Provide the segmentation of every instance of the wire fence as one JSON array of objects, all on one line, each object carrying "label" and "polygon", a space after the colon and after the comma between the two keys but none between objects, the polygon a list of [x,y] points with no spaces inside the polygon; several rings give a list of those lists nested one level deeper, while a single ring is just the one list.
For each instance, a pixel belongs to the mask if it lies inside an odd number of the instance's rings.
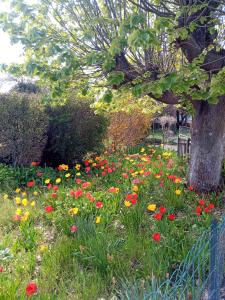
[{"label": "wire fence", "polygon": [[167,280],[160,284],[154,279],[144,284],[140,282],[130,285],[127,283],[123,283],[122,292],[119,293],[119,299],[124,300],[184,300],[217,300],[221,299],[220,291],[223,284],[224,284],[225,264],[225,217],[223,217],[222,221],[213,220],[210,229],[205,231],[195,244],[179,267],[172,274]]}]

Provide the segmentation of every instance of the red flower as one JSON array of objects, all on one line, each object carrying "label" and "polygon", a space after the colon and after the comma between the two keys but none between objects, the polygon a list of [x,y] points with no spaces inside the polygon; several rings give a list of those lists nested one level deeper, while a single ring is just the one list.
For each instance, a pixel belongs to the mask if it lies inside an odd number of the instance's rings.
[{"label": "red flower", "polygon": [[166,208],[164,207],[160,207],[159,209],[162,214],[165,214],[166,212]]},{"label": "red flower", "polygon": [[161,238],[161,234],[159,233],[154,233],[152,236],[152,237],[155,242],[160,242]]},{"label": "red flower", "polygon": [[210,211],[211,210],[207,207],[205,207],[204,210],[205,213],[209,213]]},{"label": "red flower", "polygon": [[35,181],[31,181],[27,182],[27,187],[33,187],[35,185]]},{"label": "red flower", "polygon": [[39,162],[33,162],[32,161],[31,166],[37,166],[41,163]]},{"label": "red flower", "polygon": [[75,182],[78,184],[82,183],[82,180],[78,178],[77,179],[76,177]]},{"label": "red flower", "polygon": [[79,187],[76,192],[75,190],[74,196],[75,194],[76,199],[80,197],[80,195],[81,197],[83,193],[81,189]]},{"label": "red flower", "polygon": [[54,210],[52,206],[46,206],[45,208],[45,212],[48,213],[50,213]]},{"label": "red flower", "polygon": [[109,167],[108,166],[108,171],[107,169],[108,173],[112,173],[113,171],[113,169]]},{"label": "red flower", "polygon": [[70,227],[71,234],[72,233],[73,233],[77,232],[78,228],[78,227],[74,225]]},{"label": "red flower", "polygon": [[86,160],[85,159],[84,164],[86,167],[90,165],[89,164],[88,160]]},{"label": "red flower", "polygon": [[82,188],[86,188],[90,186],[92,184],[89,182],[85,182],[82,184]]},{"label": "red flower", "polygon": [[92,169],[90,167],[86,167],[85,170],[86,174],[87,173]]},{"label": "red flower", "polygon": [[47,187],[47,189],[51,189],[52,188],[52,184],[48,184]]},{"label": "red flower", "polygon": [[103,207],[103,203],[99,201],[97,202],[96,203],[96,208],[102,208]]},{"label": "red flower", "polygon": [[197,206],[195,210],[197,214],[200,214],[202,212],[202,208],[199,206]]},{"label": "red flower", "polygon": [[205,201],[203,200],[199,200],[199,204],[200,206],[204,206],[205,205]]},{"label": "red flower", "polygon": [[122,173],[122,177],[126,179],[130,177],[129,176],[127,173]]},{"label": "red flower", "polygon": [[175,215],[174,214],[170,214],[167,216],[168,220],[173,221],[175,219]]},{"label": "red flower", "polygon": [[0,273],[3,273],[4,270],[2,266],[0,266]]},{"label": "red flower", "polygon": [[106,172],[104,170],[102,173],[103,178],[105,175],[106,177]]},{"label": "red flower", "polygon": [[194,188],[193,186],[189,186],[188,188],[191,192],[192,190],[193,192]]},{"label": "red flower", "polygon": [[20,215],[15,214],[13,217],[13,221],[20,221],[21,218]]},{"label": "red flower", "polygon": [[159,220],[163,219],[162,218],[162,214],[158,213],[157,212],[154,216],[153,214],[154,219]]},{"label": "red flower", "polygon": [[60,188],[56,185],[54,185],[53,188],[54,191],[56,191]]},{"label": "red flower", "polygon": [[52,193],[51,197],[55,199],[56,197],[57,199],[57,193]]},{"label": "red flower", "polygon": [[208,208],[210,209],[214,209],[215,207],[213,203],[209,203]]},{"label": "red flower", "polygon": [[37,293],[37,285],[34,283],[32,282],[28,284],[26,288],[26,295],[28,296],[32,296],[32,295]]},{"label": "red flower", "polygon": [[132,199],[131,202],[134,206],[135,205],[137,204],[137,200],[136,199]]}]

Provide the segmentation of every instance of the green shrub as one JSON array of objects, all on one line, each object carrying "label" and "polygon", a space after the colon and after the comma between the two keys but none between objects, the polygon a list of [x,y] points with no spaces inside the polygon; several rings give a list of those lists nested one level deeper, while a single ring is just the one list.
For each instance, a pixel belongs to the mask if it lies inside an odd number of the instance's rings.
[{"label": "green shrub", "polygon": [[20,94],[13,93],[9,95],[0,95],[0,153],[1,161],[7,163],[11,163],[14,165],[24,165],[22,166],[30,165],[32,161],[40,161],[47,139],[48,117],[38,104],[38,97],[34,95]]},{"label": "green shrub", "polygon": [[48,165],[55,166],[61,163],[71,164],[80,159],[88,152],[95,152],[100,150],[103,144],[102,143],[107,124],[106,120],[103,116],[97,115],[94,112],[90,107],[89,102],[70,102],[64,105],[48,107],[47,109],[47,113],[49,117],[49,122],[48,141],[44,150],[42,161]]}]

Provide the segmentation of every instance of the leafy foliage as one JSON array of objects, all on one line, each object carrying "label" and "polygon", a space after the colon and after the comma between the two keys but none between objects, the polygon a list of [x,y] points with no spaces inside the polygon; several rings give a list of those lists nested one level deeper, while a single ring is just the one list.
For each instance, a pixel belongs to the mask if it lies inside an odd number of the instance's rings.
[{"label": "leafy foliage", "polygon": [[28,96],[27,94],[13,94],[9,95],[1,95],[0,100],[0,157],[3,162],[12,163],[15,165],[30,165],[34,161],[40,161],[43,149],[44,149],[47,139],[48,118],[41,107],[38,104],[38,97],[33,95]]},{"label": "leafy foliage", "polygon": [[58,165],[63,162],[70,164],[74,163],[76,160],[80,160],[86,153],[92,151],[94,152],[100,150],[107,123],[105,118],[103,116],[94,114],[93,109],[89,108],[90,103],[71,101],[63,105],[51,106],[47,107],[47,112],[49,119],[48,140],[42,156],[42,162],[51,165]]}]

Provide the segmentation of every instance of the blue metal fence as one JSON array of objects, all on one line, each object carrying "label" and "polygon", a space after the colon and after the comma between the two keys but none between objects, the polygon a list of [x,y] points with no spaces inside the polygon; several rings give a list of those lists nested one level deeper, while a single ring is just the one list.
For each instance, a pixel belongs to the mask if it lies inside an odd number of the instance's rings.
[{"label": "blue metal fence", "polygon": [[221,299],[220,294],[221,287],[224,283],[225,265],[225,216],[220,223],[216,220],[212,221],[210,229],[205,231],[190,251],[182,263],[167,280],[160,284],[154,278],[149,282],[146,283],[140,282],[130,285],[127,283],[123,283],[122,292],[119,293],[119,299],[124,300],[165,300],[187,300],[191,299],[196,300],[217,300]]}]

